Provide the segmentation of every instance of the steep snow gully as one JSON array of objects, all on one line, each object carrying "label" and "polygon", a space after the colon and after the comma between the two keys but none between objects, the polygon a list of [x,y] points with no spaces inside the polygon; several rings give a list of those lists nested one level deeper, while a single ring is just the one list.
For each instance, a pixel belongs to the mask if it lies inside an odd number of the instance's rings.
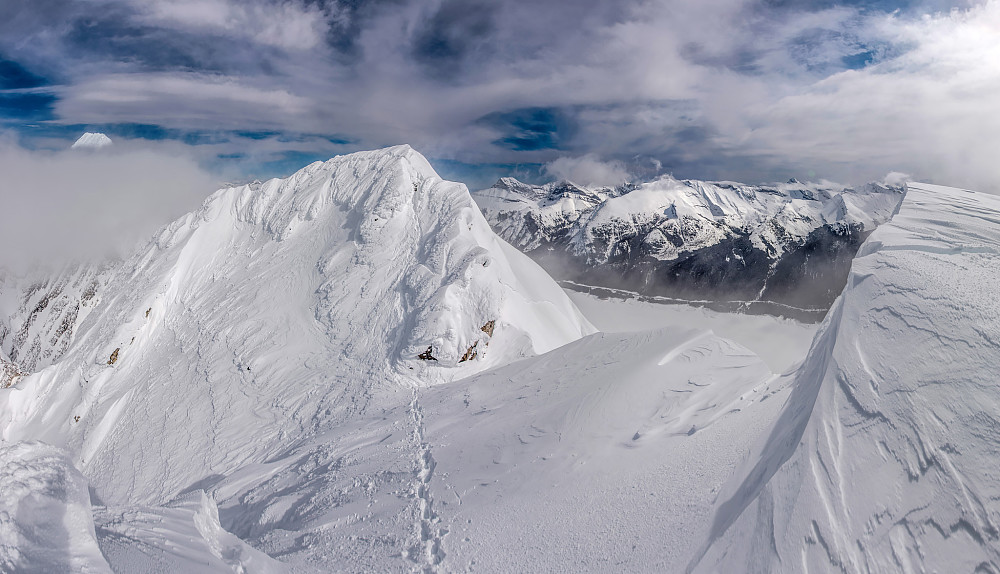
[{"label": "steep snow gully", "polygon": [[775,375],[756,354],[711,332],[679,327],[632,333],[597,333],[547,273],[495,235],[463,186],[440,180],[420,154],[404,146],[319,161],[286,179],[221,190],[124,261],[94,270],[67,270],[51,281],[5,276],[0,283],[0,333],[0,358],[9,387],[0,391],[0,572],[456,572],[461,571],[820,572],[998,571],[1000,478],[992,471],[1000,452],[1000,401],[990,373],[1000,359],[1000,304],[982,287],[997,285],[1000,201],[984,194],[912,184],[896,216],[870,236],[854,262],[847,288],[832,309],[801,366]]}]

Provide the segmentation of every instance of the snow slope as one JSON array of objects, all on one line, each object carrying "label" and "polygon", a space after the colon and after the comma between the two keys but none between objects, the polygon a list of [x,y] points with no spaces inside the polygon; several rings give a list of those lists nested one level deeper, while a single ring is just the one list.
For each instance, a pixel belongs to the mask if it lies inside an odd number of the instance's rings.
[{"label": "snow slope", "polygon": [[781,405],[782,383],[759,358],[740,346],[705,332],[677,327],[646,332],[593,335],[547,354],[445,386],[432,388],[418,398],[432,474],[428,483],[436,532],[448,532],[439,555],[441,571],[532,572],[674,572],[682,570],[711,525],[712,500],[758,432],[762,431]]},{"label": "snow slope", "polygon": [[852,257],[865,235],[890,216],[902,197],[900,189],[872,183],[856,190],[830,184],[806,184],[795,181],[767,186],[752,186],[730,182],[679,181],[666,176],[655,181],[612,188],[584,188],[568,182],[532,186],[504,177],[494,187],[472,194],[497,233],[541,262],[557,278],[657,295],[704,299],[779,301],[804,307],[828,307],[839,292]]},{"label": "snow slope", "polygon": [[[555,348],[594,331],[556,284],[536,265],[494,235],[462,185],[440,180],[423,157],[406,146],[319,161],[286,179],[219,190],[199,210],[169,225],[146,247],[108,271],[92,310],[74,329],[68,348],[0,394],[0,433],[6,444],[36,439],[66,450],[72,463],[89,479],[96,498],[109,508],[162,507],[185,493],[212,487],[229,477],[222,513],[231,526],[273,529],[275,507],[238,501],[251,488],[259,503],[261,490],[293,520],[284,492],[313,493],[326,504],[344,496],[342,480],[366,503],[371,480],[383,481],[392,467],[402,467],[386,488],[408,491],[413,482],[408,466],[419,462],[420,448],[411,444],[411,427],[392,429],[368,469],[354,469],[347,479],[335,464],[299,474],[303,461],[332,455],[392,409],[408,413],[414,387],[441,383]],[[401,541],[381,554],[358,550],[376,560],[396,561],[416,534],[411,519],[417,500],[386,494],[394,504],[384,511]],[[341,516],[300,516],[291,531],[324,530]],[[49,333],[62,314],[36,313],[28,333]],[[260,487],[291,466],[294,476],[279,487]],[[302,533],[286,538],[299,545]]]},{"label": "snow slope", "polygon": [[706,572],[1000,572],[1000,483],[997,479],[1000,399],[996,385],[995,366],[1000,363],[1000,305],[992,288],[1000,279],[1000,197],[960,190],[911,183],[899,213],[870,237],[853,264],[847,288],[830,314],[796,380],[788,406],[720,497],[712,532],[694,569]]},{"label": "snow slope", "polygon": [[624,299],[612,297],[602,298],[582,292],[567,290],[567,294],[588,319],[601,331],[607,333],[633,332],[661,328],[668,325],[701,330],[711,330],[714,334],[737,343],[760,357],[773,372],[783,374],[794,370],[806,356],[818,326],[814,323],[802,323],[789,319],[767,315],[755,315],[740,313],[725,313],[690,305],[653,303],[634,298]]}]

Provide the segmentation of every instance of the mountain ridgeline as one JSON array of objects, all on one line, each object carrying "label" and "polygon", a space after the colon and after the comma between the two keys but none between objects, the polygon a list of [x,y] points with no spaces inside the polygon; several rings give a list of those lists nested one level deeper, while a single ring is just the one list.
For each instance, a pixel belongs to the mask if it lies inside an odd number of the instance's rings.
[{"label": "mountain ridgeline", "polygon": [[578,288],[606,287],[605,294],[624,289],[647,296],[700,302],[723,309],[774,313],[804,319],[820,320],[844,286],[853,257],[872,229],[889,218],[902,200],[903,189],[874,183],[856,189],[794,181],[768,186],[752,186],[729,182],[680,181],[667,177],[652,182],[600,188],[583,187],[565,181],[535,187],[510,178],[502,178],[493,187],[472,194],[497,234],[527,253],[566,286]]}]

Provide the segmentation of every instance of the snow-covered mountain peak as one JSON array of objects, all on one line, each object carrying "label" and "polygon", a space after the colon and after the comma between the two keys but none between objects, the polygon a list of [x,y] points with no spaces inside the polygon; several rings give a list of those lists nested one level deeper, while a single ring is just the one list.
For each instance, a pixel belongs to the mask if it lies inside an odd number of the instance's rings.
[{"label": "snow-covered mountain peak", "polygon": [[[180,461],[191,448],[203,454],[209,467],[252,459],[272,450],[287,430],[325,428],[361,405],[341,400],[343,396],[364,397],[450,380],[558,347],[594,330],[555,283],[527,257],[496,237],[462,185],[441,180],[421,155],[405,145],[383,150],[356,153],[313,164],[286,178],[218,190],[196,211],[165,227],[147,246],[103,274],[85,319],[79,320],[68,348],[48,369],[22,377],[0,407],[0,425],[5,441],[30,437],[69,448],[80,468],[101,485],[116,473],[113,461],[128,451],[140,469],[131,487],[101,494],[119,501],[155,502],[197,480]],[[271,422],[247,437],[247,421],[232,414],[253,411]],[[150,442],[173,445],[155,453],[143,445]],[[53,424],[34,425],[39,408]]]},{"label": "snow-covered mountain peak", "polygon": [[[258,228],[279,243],[315,245],[318,234],[326,237],[326,253],[316,265],[321,276],[338,278],[320,287],[326,303],[343,302],[372,288],[373,280],[383,287],[393,286],[400,296],[385,308],[377,313],[361,304],[348,311],[337,305],[336,315],[355,319],[372,332],[391,331],[395,340],[376,343],[392,347],[391,358],[404,374],[416,373],[434,377],[457,366],[465,374],[521,356],[543,352],[574,339],[590,329],[561,292],[540,269],[496,237],[461,184],[442,181],[424,157],[407,145],[371,152],[362,152],[311,164],[290,177],[221,190],[207,201],[199,216],[211,220],[232,218],[236,227]],[[387,321],[395,323],[374,328],[373,320]]]},{"label": "snow-covered mountain peak", "polygon": [[71,147],[73,149],[98,149],[112,145],[113,143],[112,139],[103,133],[87,132],[82,135]]}]

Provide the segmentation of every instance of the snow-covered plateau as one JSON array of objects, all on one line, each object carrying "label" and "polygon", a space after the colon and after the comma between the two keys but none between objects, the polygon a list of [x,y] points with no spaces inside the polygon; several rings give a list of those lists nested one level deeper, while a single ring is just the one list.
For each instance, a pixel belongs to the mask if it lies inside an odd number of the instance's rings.
[{"label": "snow-covered plateau", "polygon": [[529,254],[559,280],[682,299],[710,301],[722,308],[769,312],[819,320],[842,289],[852,258],[866,236],[879,224],[887,220],[902,198],[902,188],[874,183],[855,189],[828,183],[802,183],[794,180],[781,184],[754,186],[731,182],[680,181],[666,176],[651,182],[615,187],[584,187],[565,181],[538,186],[528,185],[511,178],[502,178],[491,188],[472,194],[496,233]]},{"label": "snow-covered plateau", "polygon": [[1000,199],[967,191],[911,184],[902,203],[892,190],[875,190],[889,211],[853,261],[846,288],[818,328],[775,317],[740,316],[565,293],[537,264],[496,235],[464,186],[441,180],[415,150],[402,146],[320,161],[283,180],[222,189],[125,260],[94,268],[73,267],[47,278],[0,275],[0,459],[0,572],[797,572],[998,571],[998,399],[990,369],[1000,362],[1000,306],[986,288],[999,280]]}]

